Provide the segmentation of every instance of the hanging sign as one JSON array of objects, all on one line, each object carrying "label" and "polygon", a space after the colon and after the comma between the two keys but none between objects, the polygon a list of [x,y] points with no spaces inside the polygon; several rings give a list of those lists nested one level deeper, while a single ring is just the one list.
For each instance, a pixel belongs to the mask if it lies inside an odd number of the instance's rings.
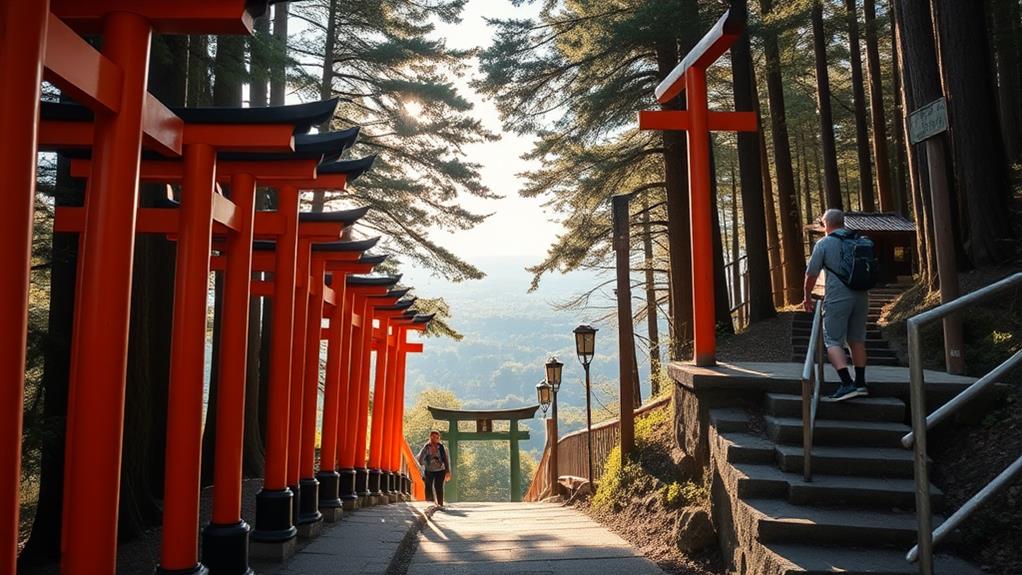
[{"label": "hanging sign", "polygon": [[909,117],[909,138],[912,145],[916,144],[943,132],[948,129],[948,119],[945,99],[941,97],[911,113]]}]

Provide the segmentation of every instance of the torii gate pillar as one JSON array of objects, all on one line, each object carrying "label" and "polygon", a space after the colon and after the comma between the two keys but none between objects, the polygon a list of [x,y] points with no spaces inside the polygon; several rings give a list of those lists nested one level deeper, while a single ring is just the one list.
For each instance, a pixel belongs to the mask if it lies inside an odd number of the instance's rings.
[{"label": "torii gate pillar", "polygon": [[711,197],[710,131],[756,131],[757,125],[755,112],[712,112],[708,110],[706,79],[706,70],[738,39],[745,29],[745,16],[729,12],[725,13],[684,59],[655,89],[656,100],[663,105],[687,91],[687,110],[641,111],[639,117],[640,130],[685,130],[688,134],[688,159],[691,232],[694,351],[695,365],[712,366],[716,364],[715,317],[713,274],[712,212],[714,204]]}]

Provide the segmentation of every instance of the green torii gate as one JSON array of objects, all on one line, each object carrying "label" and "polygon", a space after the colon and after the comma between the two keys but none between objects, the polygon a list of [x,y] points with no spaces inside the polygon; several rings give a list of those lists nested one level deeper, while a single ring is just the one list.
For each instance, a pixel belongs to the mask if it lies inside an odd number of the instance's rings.
[{"label": "green torii gate", "polygon": [[[539,405],[501,410],[461,410],[426,406],[435,420],[449,422],[448,432],[441,432],[441,438],[448,441],[448,453],[452,470],[452,478],[446,489],[446,499],[453,502],[458,500],[459,475],[456,471],[458,448],[459,441],[486,440],[506,440],[510,442],[510,469],[511,501],[518,502],[522,501],[520,456],[518,441],[530,439],[529,430],[518,430],[518,422],[522,420],[533,419]],[[509,420],[509,431],[493,431],[493,420]],[[476,421],[476,431],[459,431],[458,421]]]}]

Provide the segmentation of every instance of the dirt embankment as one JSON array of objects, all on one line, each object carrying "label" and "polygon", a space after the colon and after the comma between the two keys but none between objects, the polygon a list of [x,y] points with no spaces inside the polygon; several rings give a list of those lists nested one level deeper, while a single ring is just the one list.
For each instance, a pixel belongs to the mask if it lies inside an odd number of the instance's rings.
[{"label": "dirt embankment", "polygon": [[[932,481],[946,494],[945,517],[958,508],[1022,454],[1022,369],[1017,368],[1005,378],[1004,394],[991,406],[986,406],[970,419],[943,426],[930,435],[929,446],[934,462]],[[960,542],[951,545],[955,552],[981,566],[988,572],[1006,575],[1022,574],[1022,481],[1018,480],[995,497],[962,525]],[[993,303],[972,309],[963,316],[967,373],[979,378],[1022,348],[1022,289],[1018,289]],[[905,319],[940,303],[937,297],[916,286],[886,308],[882,321],[885,336],[900,350],[905,350]],[[1022,269],[1022,264],[990,270],[975,271],[961,276],[961,293],[968,293]],[[923,333],[924,364],[927,368],[943,370],[943,350],[942,331],[936,326]]]},{"label": "dirt embankment", "polygon": [[668,407],[651,412],[636,422],[636,453],[632,463],[621,468],[618,448],[611,452],[600,487],[593,499],[575,503],[579,508],[635,546],[668,573],[676,575],[716,575],[724,572],[716,537],[709,519],[708,492],[704,486],[690,482],[676,463]]}]

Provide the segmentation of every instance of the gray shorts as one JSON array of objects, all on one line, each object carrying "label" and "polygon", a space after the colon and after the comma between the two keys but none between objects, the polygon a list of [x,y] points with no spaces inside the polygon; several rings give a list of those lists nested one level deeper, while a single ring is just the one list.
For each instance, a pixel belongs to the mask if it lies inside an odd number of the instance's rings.
[{"label": "gray shorts", "polygon": [[853,297],[834,301],[825,300],[823,321],[825,346],[830,347],[844,347],[847,342],[864,342],[866,338],[866,329],[868,310],[868,292],[855,293]]}]

